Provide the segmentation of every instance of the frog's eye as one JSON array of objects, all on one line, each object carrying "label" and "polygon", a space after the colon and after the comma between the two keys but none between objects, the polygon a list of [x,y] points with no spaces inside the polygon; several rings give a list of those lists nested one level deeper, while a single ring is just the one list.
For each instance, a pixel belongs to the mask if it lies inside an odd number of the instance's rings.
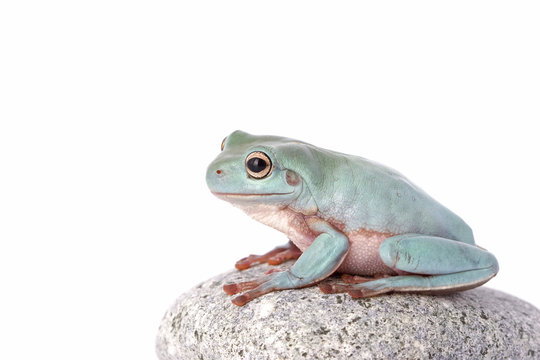
[{"label": "frog's eye", "polygon": [[248,155],[245,162],[246,170],[251,177],[257,179],[261,179],[270,175],[273,169],[272,163],[269,157],[264,153],[259,151],[255,151]]},{"label": "frog's eye", "polygon": [[221,147],[221,151],[223,151],[225,146],[225,143],[227,139],[227,137],[226,137],[222,140]]}]

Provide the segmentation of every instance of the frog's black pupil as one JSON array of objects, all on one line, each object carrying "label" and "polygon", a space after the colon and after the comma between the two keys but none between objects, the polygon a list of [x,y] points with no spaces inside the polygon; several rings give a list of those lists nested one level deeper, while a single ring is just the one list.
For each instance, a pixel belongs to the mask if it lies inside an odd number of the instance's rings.
[{"label": "frog's black pupil", "polygon": [[264,170],[267,166],[267,165],[266,161],[260,158],[255,157],[250,159],[249,159],[247,163],[248,168],[255,173],[258,173]]}]

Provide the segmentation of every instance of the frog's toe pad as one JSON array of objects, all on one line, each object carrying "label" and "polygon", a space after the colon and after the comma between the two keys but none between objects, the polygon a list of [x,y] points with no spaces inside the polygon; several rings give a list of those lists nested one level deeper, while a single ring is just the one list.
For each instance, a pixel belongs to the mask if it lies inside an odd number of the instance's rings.
[{"label": "frog's toe pad", "polygon": [[231,295],[233,295],[239,292],[237,284],[227,284],[223,285],[223,290],[226,294]]},{"label": "frog's toe pad", "polygon": [[232,301],[233,304],[238,306],[242,306],[244,305],[251,300],[250,298],[245,295],[240,295],[233,298]]},{"label": "frog's toe pad", "polygon": [[351,296],[353,298],[360,298],[367,297],[363,294],[365,293],[361,290],[349,290],[351,291],[347,291],[347,294]]},{"label": "frog's toe pad", "polygon": [[327,282],[322,282],[318,284],[318,286],[321,291],[326,294],[336,293],[336,292],[331,284]]}]

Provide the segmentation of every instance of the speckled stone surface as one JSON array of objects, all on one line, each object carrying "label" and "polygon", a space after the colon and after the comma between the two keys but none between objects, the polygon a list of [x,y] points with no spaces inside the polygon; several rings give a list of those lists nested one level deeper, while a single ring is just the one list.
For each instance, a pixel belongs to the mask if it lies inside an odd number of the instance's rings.
[{"label": "speckled stone surface", "polygon": [[164,316],[158,333],[156,349],[160,360],[183,359],[365,359],[540,359],[540,311],[526,302],[504,293],[484,287],[444,296],[431,296],[408,294],[397,294],[365,299],[352,299],[346,294],[325,295],[316,287],[270,293],[241,307],[235,306],[221,289],[224,282],[247,280],[264,273],[269,267],[262,265],[242,272],[232,271],[213,278],[182,295]]}]

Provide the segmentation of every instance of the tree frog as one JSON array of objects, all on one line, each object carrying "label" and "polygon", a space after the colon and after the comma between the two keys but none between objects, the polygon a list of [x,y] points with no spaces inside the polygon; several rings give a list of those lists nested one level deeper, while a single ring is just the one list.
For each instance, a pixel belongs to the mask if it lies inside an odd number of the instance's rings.
[{"label": "tree frog", "polygon": [[[498,273],[498,264],[494,255],[475,244],[471,228],[461,219],[395,170],[364,158],[322,149],[304,142],[277,136],[257,136],[236,130],[222,141],[220,153],[207,169],[206,180],[209,188],[213,194],[241,209],[253,218],[286,234],[290,243],[260,256],[251,255],[237,262],[236,267],[241,270],[258,263],[278,264],[286,260],[297,259],[293,266],[284,271],[269,271],[262,277],[245,282],[225,284],[223,288],[228,295],[236,295],[231,301],[239,307],[256,298],[273,291],[299,288],[317,284],[324,293],[346,292],[353,297],[367,297],[393,292],[444,293],[468,289],[482,285]],[[342,274],[341,278],[329,276],[335,273]]]}]

